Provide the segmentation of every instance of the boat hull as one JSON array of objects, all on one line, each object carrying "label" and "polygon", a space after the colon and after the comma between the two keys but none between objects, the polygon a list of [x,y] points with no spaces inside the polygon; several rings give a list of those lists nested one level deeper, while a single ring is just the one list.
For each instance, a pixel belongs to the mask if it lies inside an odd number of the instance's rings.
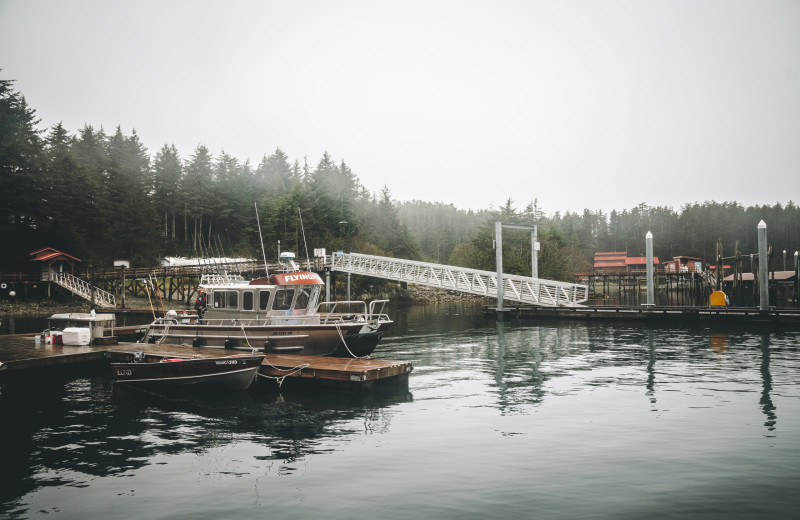
[{"label": "boat hull", "polygon": [[116,384],[150,388],[166,388],[207,387],[231,390],[244,390],[250,387],[263,360],[263,355],[235,356],[212,358],[186,359],[164,362],[128,363],[112,363],[112,376]]},{"label": "boat hull", "polygon": [[157,323],[151,324],[147,336],[149,342],[227,349],[258,350],[267,353],[277,353],[318,356],[362,357],[371,354],[392,322],[368,325],[355,323],[300,325],[281,325],[269,326],[201,324],[169,324]]}]

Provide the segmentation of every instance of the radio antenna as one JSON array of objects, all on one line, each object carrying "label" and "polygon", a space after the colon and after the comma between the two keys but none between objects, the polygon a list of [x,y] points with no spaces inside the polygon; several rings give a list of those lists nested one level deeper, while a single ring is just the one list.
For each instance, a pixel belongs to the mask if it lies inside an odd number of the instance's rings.
[{"label": "radio antenna", "polygon": [[262,254],[264,261],[266,276],[269,276],[268,267],[264,246],[262,233],[261,232],[260,221],[258,213],[257,203],[254,201],[255,212],[256,214],[260,241],[262,250]]},{"label": "radio antenna", "polygon": [[298,211],[299,215],[301,228],[303,236],[303,238],[305,249],[307,260],[307,267],[310,271],[310,258],[308,254],[308,250],[306,240],[303,223],[302,220],[302,214],[300,209],[298,206]]}]

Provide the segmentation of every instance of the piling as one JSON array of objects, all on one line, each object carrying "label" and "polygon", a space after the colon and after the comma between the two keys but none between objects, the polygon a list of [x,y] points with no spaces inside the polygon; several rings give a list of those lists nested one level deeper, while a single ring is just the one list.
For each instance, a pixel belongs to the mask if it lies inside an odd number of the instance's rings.
[{"label": "piling", "polygon": [[757,226],[758,233],[759,265],[759,285],[760,307],[760,311],[767,311],[769,307],[768,268],[767,251],[767,225],[762,219]]},{"label": "piling", "polygon": [[653,267],[653,235],[649,230],[646,236],[646,267],[647,289],[647,305],[652,307],[655,303],[654,294]]}]

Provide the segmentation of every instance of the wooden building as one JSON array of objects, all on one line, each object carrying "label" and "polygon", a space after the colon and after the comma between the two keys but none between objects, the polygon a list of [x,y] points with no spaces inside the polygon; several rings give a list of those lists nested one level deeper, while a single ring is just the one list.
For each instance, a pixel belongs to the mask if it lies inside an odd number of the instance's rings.
[{"label": "wooden building", "polygon": [[38,281],[47,282],[51,281],[55,278],[57,274],[65,272],[74,275],[75,264],[81,262],[81,260],[64,252],[49,247],[28,253],[32,257],[30,262],[38,262]]},{"label": "wooden building", "polygon": [[704,269],[704,261],[699,258],[684,256],[676,256],[671,260],[664,263],[664,272],[668,274],[677,273],[702,273]]}]

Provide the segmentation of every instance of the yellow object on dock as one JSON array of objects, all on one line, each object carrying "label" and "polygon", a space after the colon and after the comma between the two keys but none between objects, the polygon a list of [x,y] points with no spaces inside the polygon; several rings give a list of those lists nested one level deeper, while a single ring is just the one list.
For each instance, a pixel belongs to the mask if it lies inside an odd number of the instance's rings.
[{"label": "yellow object on dock", "polygon": [[712,307],[727,307],[728,303],[727,297],[723,291],[713,291],[710,296],[709,301],[709,305]]}]

